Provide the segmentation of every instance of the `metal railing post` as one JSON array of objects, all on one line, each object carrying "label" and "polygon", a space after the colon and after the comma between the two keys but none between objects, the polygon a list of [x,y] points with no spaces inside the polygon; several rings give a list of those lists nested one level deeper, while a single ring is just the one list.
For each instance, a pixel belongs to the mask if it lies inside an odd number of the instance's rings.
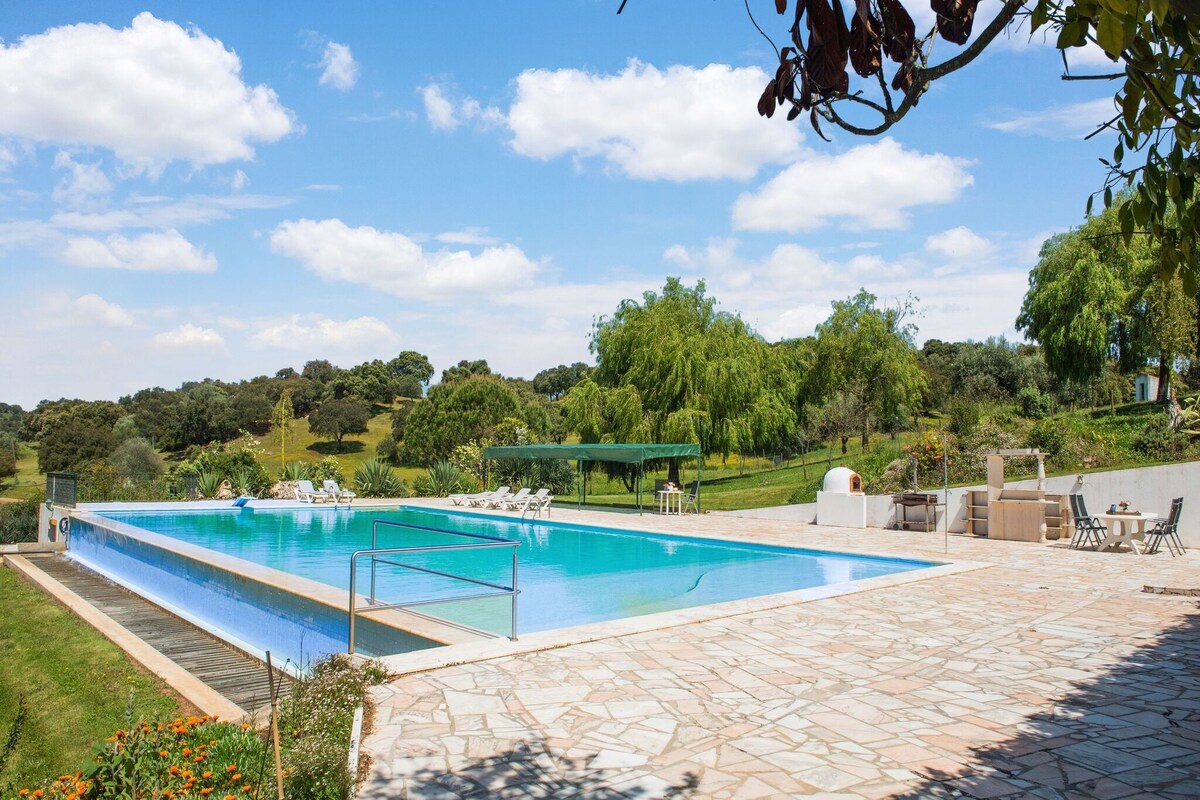
[{"label": "metal railing post", "polygon": [[[372,606],[376,601],[376,558],[372,554],[371,561],[370,594],[369,601]],[[374,521],[372,528],[372,551],[378,550],[377,539],[378,521]]]},{"label": "metal railing post", "polygon": [[356,553],[351,556],[351,563],[349,587],[349,608],[348,631],[348,653],[353,655],[355,648],[355,627],[356,605],[356,565],[358,554]]},{"label": "metal railing post", "polygon": [[511,585],[512,589],[511,600],[511,608],[510,641],[516,641],[517,635],[516,629],[517,625],[518,582],[518,561],[517,548],[514,546],[512,554],[512,574]]}]

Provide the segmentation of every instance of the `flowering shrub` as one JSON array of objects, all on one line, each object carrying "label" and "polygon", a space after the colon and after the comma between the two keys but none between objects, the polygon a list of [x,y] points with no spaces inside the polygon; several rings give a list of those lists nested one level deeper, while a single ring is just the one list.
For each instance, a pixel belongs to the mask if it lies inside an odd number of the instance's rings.
[{"label": "flowering shrub", "polygon": [[270,796],[273,785],[268,761],[269,749],[261,736],[247,725],[218,722],[215,717],[188,717],[162,723],[137,722],[126,729],[119,729],[95,750],[93,765],[73,775],[63,775],[39,788],[19,790],[15,796],[20,800],[90,800],[94,798],[144,798],[148,800],[190,797],[237,800]]},{"label": "flowering shrub", "polygon": [[935,466],[940,470],[945,453],[941,438],[934,431],[926,431],[919,439],[910,446],[905,448],[905,452],[917,461],[919,469],[923,472],[930,470]]}]

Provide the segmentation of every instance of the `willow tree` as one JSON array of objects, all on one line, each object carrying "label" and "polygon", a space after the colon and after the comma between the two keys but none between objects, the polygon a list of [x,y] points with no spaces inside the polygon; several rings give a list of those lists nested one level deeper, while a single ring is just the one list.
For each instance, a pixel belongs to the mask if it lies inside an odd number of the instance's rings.
[{"label": "willow tree", "polygon": [[879,308],[875,295],[861,289],[858,294],[844,301],[835,301],[829,318],[816,327],[815,363],[809,375],[810,396],[827,398],[840,394],[846,395],[842,402],[857,407],[853,417],[857,422],[864,450],[868,447],[872,421],[893,417],[901,407],[913,408],[925,386],[924,376],[914,342],[916,328],[905,320],[911,312],[911,301],[894,307]]},{"label": "willow tree", "polygon": [[[590,348],[598,363],[594,371],[571,389],[563,400],[569,426],[585,443],[637,441],[698,444],[705,455],[749,451],[778,445],[792,435],[797,420],[793,408],[797,375],[783,363],[787,353],[772,348],[736,315],[718,310],[703,281],[691,288],[669,277],[661,293],[645,292],[640,303],[632,299],[623,301],[611,317],[601,317],[594,326]],[[668,479],[678,483],[678,464],[672,460]]]}]

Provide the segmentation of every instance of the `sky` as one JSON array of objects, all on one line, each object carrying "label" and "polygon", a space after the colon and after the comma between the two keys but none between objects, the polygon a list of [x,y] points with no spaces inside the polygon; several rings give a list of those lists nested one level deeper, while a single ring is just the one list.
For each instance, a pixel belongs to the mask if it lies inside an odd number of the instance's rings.
[{"label": "sky", "polygon": [[[919,340],[1021,339],[1013,325],[1044,239],[1082,222],[1087,194],[1102,188],[1110,135],[1082,139],[1111,114],[1113,85],[1095,81],[1063,82],[1059,51],[1025,31],[1013,31],[965,69],[936,83],[904,121],[879,138],[860,138],[825,127],[826,143],[804,122],[759,118],[755,106],[776,57],[736,1],[632,0],[618,17],[618,0],[391,3],[52,3],[0,4],[0,400],[30,408],[44,398],[102,399],[206,377],[238,381],[323,357],[343,367],[413,349],[429,355],[438,371],[463,359],[485,358],[495,371],[529,378],[551,365],[586,360],[593,322],[673,276],[704,283],[723,309],[738,313],[769,341],[812,334],[835,302],[865,288],[889,306],[914,298]],[[780,44],[786,28],[769,0],[754,0],[757,22]],[[1075,73],[1106,72],[1102,54],[1079,49],[1070,58]],[[994,15],[999,0],[984,0],[980,16]],[[913,12],[921,29],[933,19],[926,9]],[[935,60],[957,51],[939,40]]]}]

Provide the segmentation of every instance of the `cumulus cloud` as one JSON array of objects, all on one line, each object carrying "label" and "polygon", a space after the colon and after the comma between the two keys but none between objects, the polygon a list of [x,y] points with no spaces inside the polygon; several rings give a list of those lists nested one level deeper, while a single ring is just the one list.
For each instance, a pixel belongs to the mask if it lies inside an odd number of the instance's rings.
[{"label": "cumulus cloud", "polygon": [[326,44],[322,58],[321,65],[323,71],[319,79],[319,85],[331,87],[340,91],[349,91],[357,81],[359,68],[348,46],[331,41]]},{"label": "cumulus cloud", "polygon": [[290,112],[279,103],[274,90],[264,85],[251,86],[242,81],[240,59],[220,42],[194,27],[187,29],[144,12],[136,16],[129,27],[117,30],[103,24],[83,23],[58,27],[0,46],[0,94],[5,98],[0,133],[42,142],[110,148],[130,170],[155,174],[172,160],[184,160],[198,166],[252,158],[254,142],[274,142],[297,128]]},{"label": "cumulus cloud", "polygon": [[173,330],[160,333],[154,336],[153,341],[154,346],[160,348],[203,348],[218,347],[224,345],[224,339],[218,332],[210,328],[204,328],[191,323],[186,323]]},{"label": "cumulus cloud", "polygon": [[83,321],[92,321],[105,325],[115,327],[128,327],[133,325],[134,321],[133,315],[117,304],[111,303],[96,294],[86,294],[74,300],[72,304],[74,313]]},{"label": "cumulus cloud", "polygon": [[926,250],[955,262],[986,259],[994,252],[995,246],[991,241],[975,233],[964,225],[927,237],[925,244]]},{"label": "cumulus cloud", "polygon": [[239,169],[240,170],[236,170],[230,181],[231,189],[235,192],[241,192],[249,183],[249,179],[247,175],[244,171]]},{"label": "cumulus cloud", "polygon": [[217,269],[217,258],[190,242],[174,229],[158,233],[148,233],[131,239],[119,234],[113,234],[102,240],[91,237],[69,237],[61,258],[64,262],[78,267],[123,269],[139,271],[190,272],[208,273]]},{"label": "cumulus cloud", "polygon": [[618,74],[597,74],[575,69],[527,70],[516,78],[516,98],[506,117],[513,134],[512,147],[519,154],[545,160],[569,154],[581,158],[598,157],[629,177],[651,180],[750,179],[764,164],[788,162],[798,154],[801,138],[798,126],[780,120],[768,121],[757,116],[756,101],[768,79],[761,69],[714,64],[701,68],[674,65],[664,70],[633,60]]},{"label": "cumulus cloud", "polygon": [[798,232],[818,229],[837,221],[848,229],[900,229],[908,224],[906,209],[917,205],[953,202],[974,180],[967,170],[970,161],[941,154],[926,154],[908,150],[889,137],[878,142],[859,146],[840,154],[828,155],[812,153],[786,168],[757,191],[744,193],[735,200],[732,212],[734,228],[741,230]]},{"label": "cumulus cloud", "polygon": [[986,127],[1008,133],[1035,135],[1053,139],[1079,139],[1091,133],[1114,116],[1115,110],[1112,96],[1068,105],[1038,110],[1011,113],[1004,118],[984,123]]},{"label": "cumulus cloud", "polygon": [[311,271],[327,280],[339,280],[362,284],[400,296],[432,296],[495,291],[496,287],[529,280],[538,267],[516,246],[509,244],[487,247],[477,253],[466,250],[425,251],[419,243],[406,235],[365,226],[351,228],[339,219],[314,220],[302,219],[282,223],[271,234],[271,250],[301,262]]},{"label": "cumulus cloud", "polygon": [[451,231],[440,233],[434,236],[437,241],[449,244],[478,245],[492,245],[499,244],[500,240],[495,237],[488,235],[486,229],[480,228],[469,228],[459,231]]},{"label": "cumulus cloud", "polygon": [[313,313],[292,315],[285,319],[265,322],[252,337],[252,341],[256,346],[270,348],[307,352],[334,350],[339,351],[373,345],[389,344],[397,339],[387,324],[377,318],[366,316],[343,321],[338,321]]}]

